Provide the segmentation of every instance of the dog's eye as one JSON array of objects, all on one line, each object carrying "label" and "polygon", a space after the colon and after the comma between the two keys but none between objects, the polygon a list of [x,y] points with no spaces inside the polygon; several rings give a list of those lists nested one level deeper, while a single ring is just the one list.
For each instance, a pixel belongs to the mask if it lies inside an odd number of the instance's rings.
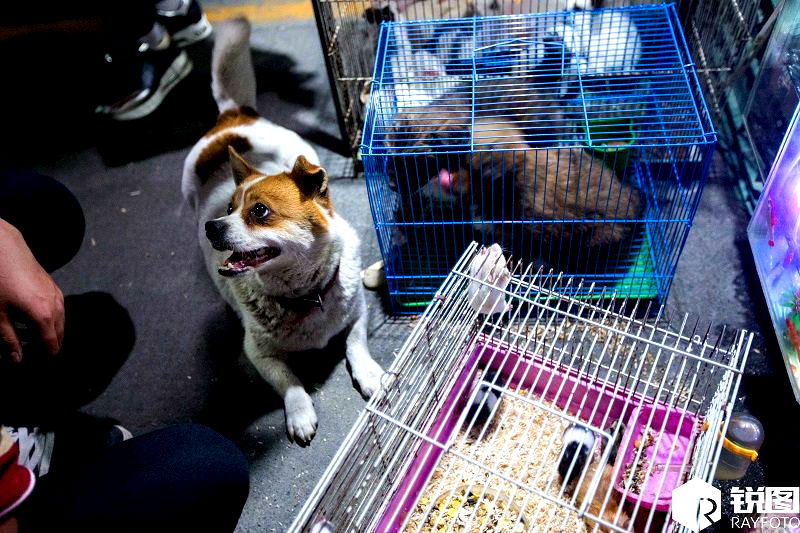
[{"label": "dog's eye", "polygon": [[234,208],[232,204],[229,204],[227,208],[227,214],[230,215],[234,210]]},{"label": "dog's eye", "polygon": [[253,205],[250,211],[251,215],[256,218],[261,219],[265,218],[269,214],[269,210],[263,203],[257,203]]}]

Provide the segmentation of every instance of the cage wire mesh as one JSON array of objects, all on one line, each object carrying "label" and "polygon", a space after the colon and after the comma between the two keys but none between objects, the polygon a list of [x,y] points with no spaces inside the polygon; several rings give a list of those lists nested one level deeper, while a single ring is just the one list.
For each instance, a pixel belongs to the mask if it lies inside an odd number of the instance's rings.
[{"label": "cage wire mesh", "polygon": [[757,77],[761,67],[761,58],[784,0],[723,0],[711,3],[692,0],[683,4],[686,14],[684,25],[688,43],[697,64],[697,70],[718,130],[722,155],[738,195],[751,212],[763,186],[765,173],[759,171],[756,154],[751,143],[747,112],[748,103],[757,89]]},{"label": "cage wire mesh", "polygon": [[[797,53],[796,26],[798,7],[796,3],[777,0],[773,10],[763,23],[753,41],[752,52],[740,62],[741,66],[726,80],[726,84],[734,86],[735,103],[745,108],[742,113],[733,116],[725,136],[725,155],[731,174],[739,177],[738,192],[751,214],[763,189],[781,142],[790,122],[792,113],[789,108],[798,103],[797,66],[800,62],[800,57]],[[763,105],[768,102],[774,102],[775,92],[781,92],[777,100],[783,102],[782,106]],[[745,68],[750,56],[755,56],[759,61],[748,61],[757,67]],[[765,16],[772,4],[767,2],[764,11]],[[758,53],[763,47],[763,55]]]},{"label": "cage wire mesh", "polygon": [[[588,7],[617,7],[666,3],[670,0],[604,0],[599,1],[563,0],[449,0],[445,2],[434,0],[313,0],[321,40],[343,136],[355,157],[359,147],[365,107],[372,75],[379,26],[382,21],[406,21],[533,13]],[[732,94],[735,88],[734,78],[752,78],[744,85],[751,86],[753,73],[751,64],[758,51],[753,45],[764,22],[771,15],[775,2],[768,0],[722,0],[711,2],[699,0],[679,0],[673,2],[678,8],[681,23],[703,82],[702,87],[717,120],[724,121],[735,131],[741,126],[739,117],[745,96]]]},{"label": "cage wire mesh", "polygon": [[590,279],[628,297],[665,299],[707,175],[716,136],[672,5],[383,24],[361,148],[370,201],[394,311],[417,312],[426,304],[470,240],[498,242],[520,258],[537,262],[565,275]]},{"label": "cage wire mesh", "polygon": [[[759,25],[772,13],[773,6],[771,1],[751,0],[721,0],[711,3],[700,0],[686,0],[682,6],[685,13],[685,28],[688,42],[697,62],[697,69],[704,81],[709,104],[714,112],[721,117],[725,112],[728,104],[725,100],[730,94],[732,78],[745,73],[737,69],[749,66],[742,63],[743,59],[754,59],[747,54],[752,50],[753,41],[757,37]],[[744,102],[733,102],[734,109],[739,113]]]},{"label": "cage wire mesh", "polygon": [[671,489],[690,478],[713,479],[727,426],[753,335],[744,331],[715,330],[660,308],[653,319],[636,318],[642,301],[577,300],[566,295],[574,279],[543,277],[541,268],[516,262],[471,243],[404,344],[386,375],[381,390],[369,401],[289,531],[418,531],[684,531],[670,520]]}]

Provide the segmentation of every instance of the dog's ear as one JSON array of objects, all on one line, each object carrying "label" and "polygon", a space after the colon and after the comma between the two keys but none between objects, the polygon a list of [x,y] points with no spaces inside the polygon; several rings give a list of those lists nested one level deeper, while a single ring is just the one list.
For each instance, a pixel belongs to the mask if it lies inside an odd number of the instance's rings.
[{"label": "dog's ear", "polygon": [[234,180],[237,186],[246,178],[251,175],[258,173],[258,171],[245,161],[233,147],[228,145],[230,163],[233,174]]},{"label": "dog's ear", "polygon": [[327,197],[328,185],[327,173],[322,167],[312,164],[301,154],[297,158],[291,172],[291,176],[295,181],[303,194],[307,196],[318,196]]}]

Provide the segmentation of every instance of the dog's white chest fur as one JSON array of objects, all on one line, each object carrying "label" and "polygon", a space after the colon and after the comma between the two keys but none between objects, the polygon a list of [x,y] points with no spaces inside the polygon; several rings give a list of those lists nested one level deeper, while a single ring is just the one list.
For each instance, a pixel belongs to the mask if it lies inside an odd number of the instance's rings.
[{"label": "dog's white chest fur", "polygon": [[[228,285],[240,315],[252,328],[253,334],[259,344],[269,348],[272,352],[288,352],[324,348],[332,338],[357,319],[364,310],[361,298],[359,248],[358,237],[350,225],[340,217],[334,215],[331,219],[331,244],[326,253],[331,255],[320,263],[299,264],[294,268],[272,274],[268,280],[252,276],[222,280]],[[293,291],[283,291],[281,297],[277,298],[264,292],[277,287],[298,287]],[[321,300],[319,307],[311,304],[318,296]],[[315,290],[309,292],[308,279]]]}]

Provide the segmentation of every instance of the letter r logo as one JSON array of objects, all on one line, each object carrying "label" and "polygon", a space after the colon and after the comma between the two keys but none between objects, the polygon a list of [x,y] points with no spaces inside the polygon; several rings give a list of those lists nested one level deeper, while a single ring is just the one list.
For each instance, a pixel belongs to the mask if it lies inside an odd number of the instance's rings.
[{"label": "letter r logo", "polygon": [[721,492],[712,485],[698,478],[695,478],[673,490],[672,495],[672,518],[679,524],[694,532],[698,532],[721,519]]}]

